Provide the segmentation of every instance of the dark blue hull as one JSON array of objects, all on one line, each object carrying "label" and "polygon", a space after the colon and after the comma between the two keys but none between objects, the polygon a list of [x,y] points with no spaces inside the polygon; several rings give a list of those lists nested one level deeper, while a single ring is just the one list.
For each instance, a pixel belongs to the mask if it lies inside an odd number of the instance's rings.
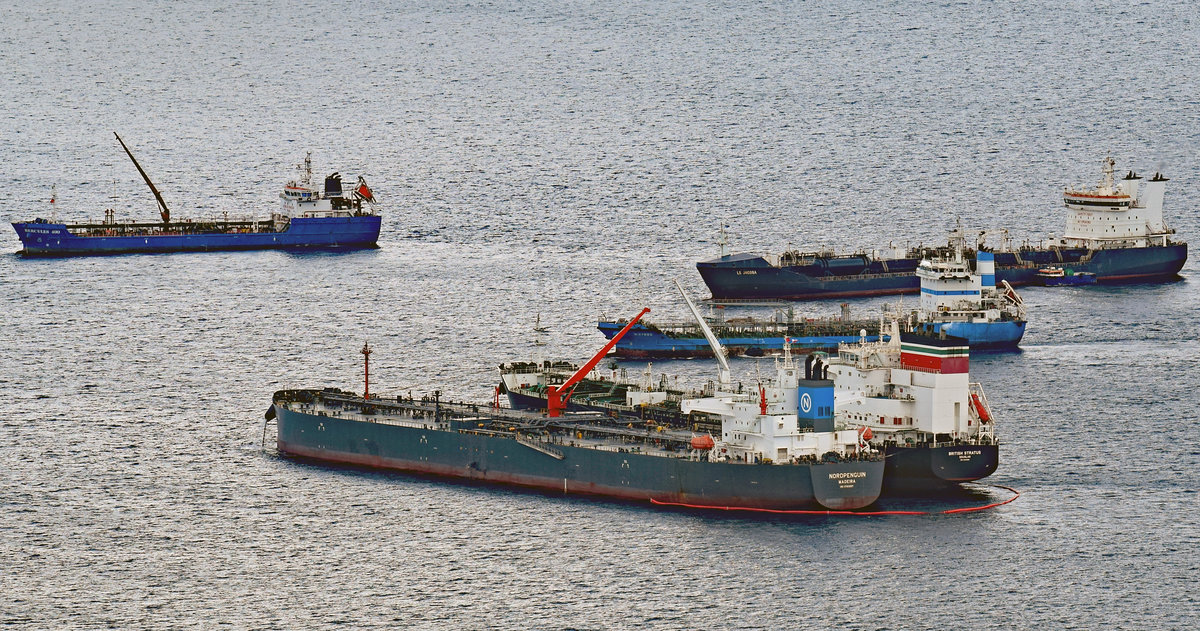
[{"label": "dark blue hull", "polygon": [[347,217],[300,217],[292,219],[287,229],[280,232],[209,233],[153,234],[129,236],[75,236],[61,223],[26,222],[12,224],[23,245],[22,254],[32,256],[65,256],[204,251],[321,248],[376,248],[382,218],[376,214]]},{"label": "dark blue hull", "polygon": [[884,448],[886,465],[883,491],[885,495],[930,494],[959,488],[961,483],[979,480],[995,473],[999,463],[999,446],[994,445],[964,445],[929,447],[889,446]]},{"label": "dark blue hull", "polygon": [[436,475],[474,481],[527,487],[570,494],[585,494],[649,502],[777,510],[836,510],[860,508],[875,501],[881,488],[884,464],[883,460],[792,465],[762,465],[738,463],[721,463],[637,454],[627,450],[602,450],[555,443],[551,451],[539,449],[513,439],[465,429],[440,428],[434,423],[416,427],[293,411],[277,403],[274,408],[278,425],[277,447],[281,453],[327,462]]},{"label": "dark blue hull", "polygon": [[[930,446],[926,445],[908,446],[889,445],[884,447],[885,461],[883,495],[905,495],[910,494],[931,495],[960,488],[960,483],[980,480],[995,472],[999,463],[999,445]],[[631,410],[626,407],[580,404],[573,400],[568,403],[568,409],[575,411],[615,412],[677,426],[687,426],[689,421],[678,409],[658,406],[641,406]],[[516,409],[536,410],[545,408],[545,399],[523,393],[508,391],[507,395],[511,406]]]},{"label": "dark blue hull", "polygon": [[[916,293],[920,286],[914,271],[920,259],[875,260],[860,256],[857,266],[836,268],[817,262],[803,265],[773,266],[760,255],[735,254],[697,263],[697,268],[715,300],[798,300]],[[1070,248],[995,253],[996,281],[1005,280],[1015,286],[1037,283],[1037,269],[1047,266],[1057,266],[1076,272],[1093,273],[1100,283],[1141,282],[1159,281],[1176,277],[1187,259],[1187,244],[1180,243],[1166,246],[1093,250]]]}]

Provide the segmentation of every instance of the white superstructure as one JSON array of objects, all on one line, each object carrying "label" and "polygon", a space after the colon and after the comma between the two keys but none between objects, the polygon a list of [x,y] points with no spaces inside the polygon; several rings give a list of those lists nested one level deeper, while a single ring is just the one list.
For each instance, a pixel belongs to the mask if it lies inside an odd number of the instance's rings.
[{"label": "white superstructure", "polygon": [[980,384],[970,382],[968,352],[965,344],[935,337],[901,334],[897,323],[892,322],[889,341],[840,345],[838,356],[830,358],[829,373],[835,384],[837,423],[839,427],[868,428],[872,445],[990,444],[995,441],[993,417]]},{"label": "white superstructure", "polygon": [[372,192],[361,176],[352,191],[343,191],[340,173],[334,173],[326,177],[324,195],[312,180],[312,164],[310,151],[300,168],[301,174],[299,179],[288,181],[280,195],[281,201],[281,211],[274,216],[276,221],[285,221],[291,217],[347,217],[375,213],[369,208],[364,211],[362,202],[366,201],[373,204],[375,200]]},{"label": "white superstructure", "polygon": [[833,383],[824,378],[823,363],[810,361],[803,369],[793,361],[789,345],[785,345],[783,360],[775,359],[776,378],[759,383],[757,390],[739,393],[715,391],[708,397],[682,400],[680,408],[685,415],[696,410],[721,418],[721,434],[711,452],[712,459],[751,462],[808,462],[831,458],[831,453],[842,459],[865,456],[872,451],[855,429],[834,429]]},{"label": "white superstructure", "polygon": [[823,363],[810,356],[805,364],[802,378],[800,367],[793,361],[789,339],[785,338],[783,361],[775,360],[775,379],[759,382],[757,392],[733,392],[726,352],[680,284],[675,283],[710,345],[718,362],[718,381],[705,397],[682,399],[680,409],[685,416],[694,411],[720,417],[722,431],[708,457],[713,460],[731,460],[747,462],[806,462],[871,456],[872,450],[855,430],[836,430],[834,426],[834,393]]},{"label": "white superstructure", "polygon": [[1115,160],[1107,156],[1103,162],[1102,177],[1096,188],[1075,187],[1066,189],[1063,195],[1064,203],[1069,210],[1065,234],[1048,242],[1049,246],[1101,248],[1110,247],[1146,247],[1152,245],[1166,245],[1168,236],[1174,233],[1163,220],[1163,201],[1167,179],[1157,172],[1142,188],[1142,178],[1131,170],[1117,183],[1114,177]]},{"label": "white superstructure", "polygon": [[998,289],[995,282],[995,255],[990,251],[977,251],[975,271],[964,257],[960,239],[953,257],[929,257],[921,260],[916,271],[920,284],[920,302],[915,321],[944,323],[957,322],[986,324],[1006,320],[1025,321],[1025,312],[1023,302],[1011,285],[1004,280]]}]

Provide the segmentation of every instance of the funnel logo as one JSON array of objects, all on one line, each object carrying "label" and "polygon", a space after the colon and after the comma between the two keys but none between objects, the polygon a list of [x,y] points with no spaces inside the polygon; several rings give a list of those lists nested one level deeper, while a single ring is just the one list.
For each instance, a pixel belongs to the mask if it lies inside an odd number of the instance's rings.
[{"label": "funnel logo", "polygon": [[807,413],[811,411],[812,407],[812,402],[811,397],[809,393],[805,393],[801,395],[800,403],[800,407],[803,412]]}]

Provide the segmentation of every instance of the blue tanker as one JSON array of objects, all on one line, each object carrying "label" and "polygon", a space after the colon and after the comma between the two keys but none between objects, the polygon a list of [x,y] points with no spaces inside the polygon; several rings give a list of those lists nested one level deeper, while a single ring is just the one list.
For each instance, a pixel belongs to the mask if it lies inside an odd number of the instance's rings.
[{"label": "blue tanker", "polygon": [[[1187,260],[1187,244],[1173,239],[1174,230],[1167,227],[1162,215],[1166,178],[1156,173],[1142,188],[1141,177],[1131,171],[1117,184],[1114,179],[1112,158],[1104,161],[1103,178],[1097,187],[1090,189],[1067,189],[1062,196],[1068,210],[1067,229],[1062,237],[1049,239],[1037,246],[986,248],[981,238],[975,250],[994,253],[996,281],[1018,286],[1036,283],[1039,269],[1053,265],[1077,273],[1093,274],[1100,283],[1161,281],[1175,278]],[[915,273],[922,258],[951,255],[954,247],[919,247],[898,251],[846,254],[788,251],[772,261],[758,254],[723,254],[718,258],[696,263],[697,269],[715,300],[796,300],[885,295],[918,292],[920,285]]]},{"label": "blue tanker", "polygon": [[323,192],[312,181],[311,156],[306,157],[302,178],[287,183],[280,195],[283,208],[269,217],[256,219],[235,219],[171,220],[170,211],[158,190],[118,136],[119,141],[147,183],[159,204],[162,223],[134,223],[118,221],[113,210],[106,210],[104,222],[69,224],[43,219],[12,224],[23,246],[21,253],[28,256],[61,256],[200,251],[314,248],[376,248],[382,218],[371,208],[377,200],[361,176],[353,189],[344,191],[340,174],[335,173],[325,178]]}]

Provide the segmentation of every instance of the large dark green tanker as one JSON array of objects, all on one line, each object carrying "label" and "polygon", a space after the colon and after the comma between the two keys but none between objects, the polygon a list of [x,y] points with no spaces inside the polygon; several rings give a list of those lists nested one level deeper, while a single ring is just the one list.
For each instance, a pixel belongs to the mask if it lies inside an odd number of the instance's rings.
[{"label": "large dark green tanker", "polygon": [[765,415],[762,424],[783,448],[771,456],[721,453],[710,435],[635,424],[630,420],[593,413],[549,417],[535,413],[426,400],[368,398],[331,390],[284,390],[276,393],[268,416],[277,418],[277,447],[281,453],[308,459],[542,489],[567,494],[582,494],[651,502],[707,507],[782,510],[853,510],[872,504],[880,495],[885,463],[877,453],[863,447],[853,432],[814,431],[814,425],[790,416],[792,427],[782,427],[783,415]]}]

